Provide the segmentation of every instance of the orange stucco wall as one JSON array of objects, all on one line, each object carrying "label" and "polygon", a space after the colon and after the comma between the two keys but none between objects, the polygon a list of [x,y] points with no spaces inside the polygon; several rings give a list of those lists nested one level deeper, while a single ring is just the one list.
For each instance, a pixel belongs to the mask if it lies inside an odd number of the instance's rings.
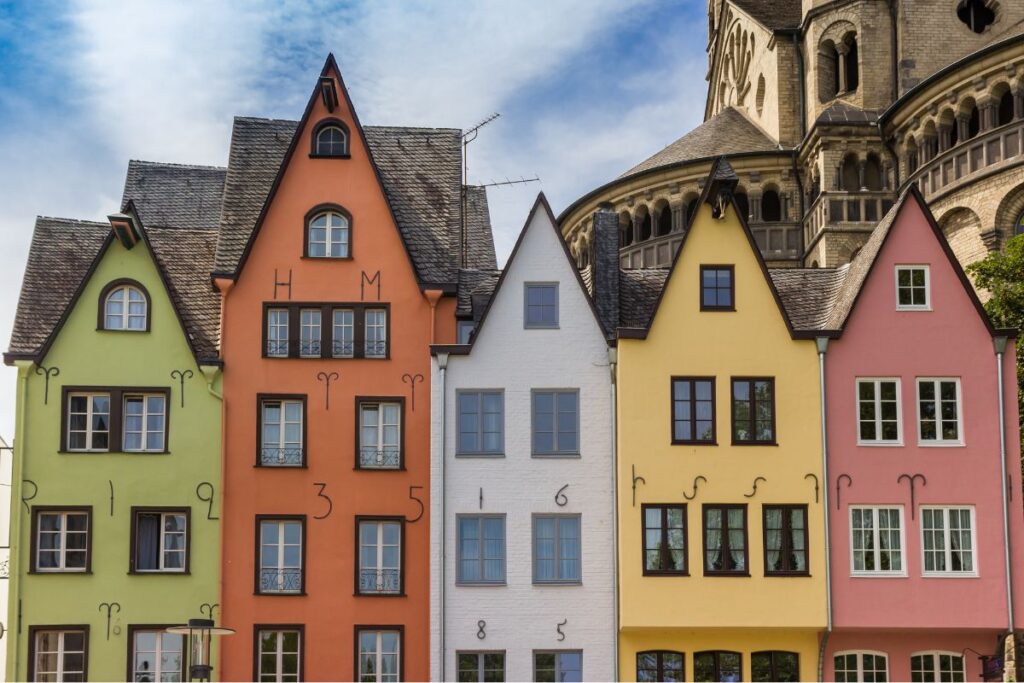
[{"label": "orange stucco wall", "polygon": [[[303,671],[306,680],[350,679],[354,672],[354,629],[356,625],[403,626],[403,680],[423,680],[428,677],[429,535],[429,344],[454,342],[454,299],[444,297],[437,306],[435,339],[431,339],[433,309],[418,283],[343,92],[339,77],[335,73],[341,102],[330,114],[318,96],[245,266],[225,299],[223,344],[226,448],[223,501],[223,580],[221,622],[236,629],[237,635],[223,639],[222,680],[248,680],[253,674],[253,629],[255,624],[303,624],[305,636]],[[275,271],[279,280],[291,279],[291,302],[360,302],[361,273],[381,273],[380,301],[390,303],[390,359],[384,360],[265,359],[261,357],[262,306],[273,299]],[[411,521],[421,510],[409,494],[412,486],[423,503],[423,517],[405,525],[405,596],[396,597],[355,596],[356,547],[354,518],[358,515],[404,516]],[[306,515],[305,596],[255,596],[256,514]],[[257,397],[261,393],[307,394],[307,469],[257,468]],[[405,396],[405,471],[355,470],[356,396]],[[352,260],[303,259],[303,218],[311,208],[326,201],[342,205],[353,215]],[[314,159],[309,156],[311,133],[317,122],[328,115],[344,120],[351,132],[351,159]],[[325,386],[316,374],[338,372],[331,385],[329,410],[325,406]],[[415,389],[415,409],[409,383],[402,380],[406,374],[423,376]],[[376,301],[376,285],[364,287],[365,301]],[[328,501],[317,495],[322,484],[334,507],[328,517]],[[278,288],[278,301],[289,299],[286,289]]]}]

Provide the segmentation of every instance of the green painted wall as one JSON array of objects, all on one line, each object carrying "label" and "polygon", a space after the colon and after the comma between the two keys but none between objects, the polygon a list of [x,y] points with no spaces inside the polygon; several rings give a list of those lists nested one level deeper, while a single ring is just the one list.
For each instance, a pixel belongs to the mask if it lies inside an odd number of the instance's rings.
[{"label": "green painted wall", "polygon": [[[44,401],[45,379],[31,368],[19,368],[16,446],[23,461],[15,466],[14,481],[32,480],[38,489],[25,482],[12,501],[12,543],[14,550],[10,603],[7,680],[25,680],[28,673],[28,632],[30,625],[89,624],[88,678],[92,680],[123,680],[128,672],[128,625],[184,623],[188,618],[202,616],[199,605],[219,602],[220,552],[219,522],[208,520],[208,504],[198,499],[196,489],[201,482],[211,482],[216,493],[212,516],[219,517],[221,458],[221,403],[208,389],[206,378],[197,365],[147,247],[142,242],[129,251],[115,241],[106,252],[42,365],[60,369],[50,381],[48,402]],[[61,389],[63,385],[168,387],[168,454],[88,453],[60,454]],[[93,506],[92,574],[29,574],[30,516],[20,497],[31,497],[27,504]],[[131,507],[136,506],[191,507],[190,575],[130,575],[129,571]],[[106,283],[119,278],[134,278],[149,290],[153,318],[149,333],[97,331],[98,296]],[[171,379],[172,370],[192,370],[184,386],[184,408],[178,379]],[[108,638],[106,612],[98,605],[117,601]],[[219,373],[212,387],[219,394]],[[114,492],[112,515],[110,483]],[[22,617],[17,618],[19,597]]]}]

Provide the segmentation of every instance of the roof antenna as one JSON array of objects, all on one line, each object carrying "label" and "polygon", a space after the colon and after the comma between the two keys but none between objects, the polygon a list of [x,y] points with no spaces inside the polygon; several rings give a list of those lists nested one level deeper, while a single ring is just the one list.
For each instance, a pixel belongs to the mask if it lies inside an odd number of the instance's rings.
[{"label": "roof antenna", "polygon": [[540,182],[540,178],[536,174],[531,178],[526,178],[522,176],[518,179],[510,179],[506,176],[505,180],[501,181],[495,181],[492,179],[491,183],[482,184],[481,187],[496,187],[530,183],[535,182]]},{"label": "roof antenna", "polygon": [[500,117],[500,113],[494,112],[470,128],[463,132],[462,136],[463,158],[463,178],[461,192],[461,221],[460,244],[460,267],[464,267],[468,259],[467,236],[467,199],[468,165],[467,149],[469,144],[477,138],[479,130]]}]

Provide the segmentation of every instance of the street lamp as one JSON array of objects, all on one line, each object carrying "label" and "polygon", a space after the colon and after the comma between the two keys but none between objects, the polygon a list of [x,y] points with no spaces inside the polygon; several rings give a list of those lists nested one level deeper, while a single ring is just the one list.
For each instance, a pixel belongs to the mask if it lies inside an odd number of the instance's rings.
[{"label": "street lamp", "polygon": [[235,633],[234,629],[222,627],[216,627],[212,619],[193,618],[188,620],[188,625],[168,627],[165,632],[187,636],[191,651],[190,656],[189,681],[210,681],[212,672],[210,653],[212,636],[231,635]]}]

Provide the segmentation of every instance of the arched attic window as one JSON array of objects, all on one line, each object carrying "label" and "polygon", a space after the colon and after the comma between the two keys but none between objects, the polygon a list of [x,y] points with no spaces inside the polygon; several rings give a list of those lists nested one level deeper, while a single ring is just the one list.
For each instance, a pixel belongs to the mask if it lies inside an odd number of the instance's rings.
[{"label": "arched attic window", "polygon": [[306,215],[305,244],[305,256],[313,258],[333,258],[340,259],[351,258],[352,218],[341,206],[323,205],[314,208]]},{"label": "arched attic window", "polygon": [[311,155],[315,157],[334,157],[345,158],[349,156],[349,134],[347,126],[341,121],[337,119],[325,119],[318,124],[313,133]]},{"label": "arched attic window", "polygon": [[124,279],[113,281],[105,286],[100,295],[99,328],[105,330],[139,332],[149,331],[150,325],[150,300],[147,290],[139,283],[133,280]]},{"label": "arched attic window", "polygon": [[763,222],[778,222],[782,220],[782,211],[781,200],[778,192],[774,189],[768,189],[763,192],[761,200],[761,217]]}]

